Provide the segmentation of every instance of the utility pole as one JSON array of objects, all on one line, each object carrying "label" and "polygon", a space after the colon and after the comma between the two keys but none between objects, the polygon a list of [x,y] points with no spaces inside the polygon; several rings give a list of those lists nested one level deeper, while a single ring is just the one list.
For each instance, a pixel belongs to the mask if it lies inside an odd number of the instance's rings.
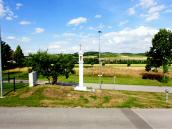
[{"label": "utility pole", "polygon": [[3,84],[2,80],[3,82],[2,77],[2,45],[1,32],[1,26],[0,29],[0,84],[1,92],[0,90],[1,94],[0,98],[3,98]]},{"label": "utility pole", "polygon": [[101,80],[102,74],[101,68],[102,66],[100,56],[101,52],[100,47],[100,36],[102,32],[102,31],[99,30],[98,32],[99,36],[99,76],[98,74],[99,78],[99,84],[100,90],[102,87],[102,83],[101,85],[102,82],[102,78]]}]

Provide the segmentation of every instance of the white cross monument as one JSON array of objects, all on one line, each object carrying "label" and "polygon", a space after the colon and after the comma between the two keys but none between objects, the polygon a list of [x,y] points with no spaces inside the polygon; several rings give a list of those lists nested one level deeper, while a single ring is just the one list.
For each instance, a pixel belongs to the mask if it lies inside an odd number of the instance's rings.
[{"label": "white cross monument", "polygon": [[80,45],[79,58],[79,85],[75,87],[75,90],[83,91],[87,91],[87,87],[83,85],[83,71],[84,73],[83,68],[83,52],[81,47],[81,43]]}]

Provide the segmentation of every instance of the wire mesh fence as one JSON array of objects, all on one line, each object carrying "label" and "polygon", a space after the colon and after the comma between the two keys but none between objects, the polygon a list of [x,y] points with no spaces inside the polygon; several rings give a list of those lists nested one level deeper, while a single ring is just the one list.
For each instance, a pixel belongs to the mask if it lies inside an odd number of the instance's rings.
[{"label": "wire mesh fence", "polygon": [[3,78],[3,95],[5,96],[12,92],[16,92],[17,89],[20,89],[25,87],[29,85],[27,83],[17,82],[16,83],[16,78],[14,77],[12,78]]}]

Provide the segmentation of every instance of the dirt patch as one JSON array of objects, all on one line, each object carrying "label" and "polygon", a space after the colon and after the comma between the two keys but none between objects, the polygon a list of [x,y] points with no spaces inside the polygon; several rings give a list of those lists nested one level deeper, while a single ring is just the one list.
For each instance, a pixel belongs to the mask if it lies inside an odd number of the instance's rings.
[{"label": "dirt patch", "polygon": [[27,98],[33,95],[36,91],[36,90],[40,88],[41,87],[33,87],[35,88],[27,89],[29,90],[24,92],[18,97],[20,98],[24,99],[22,98]]},{"label": "dirt patch", "polygon": [[56,106],[55,101],[51,100],[41,100],[40,103],[41,106],[46,107],[56,107],[57,105]]},{"label": "dirt patch", "polygon": [[44,88],[43,94],[44,96],[52,98],[57,98],[61,99],[62,98],[70,97],[73,95],[70,94],[71,90],[71,88],[67,87],[49,87],[45,89]]}]

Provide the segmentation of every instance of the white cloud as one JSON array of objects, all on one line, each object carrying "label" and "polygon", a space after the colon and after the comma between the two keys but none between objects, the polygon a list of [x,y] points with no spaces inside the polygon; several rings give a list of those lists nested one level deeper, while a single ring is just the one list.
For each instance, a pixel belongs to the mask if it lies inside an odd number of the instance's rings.
[{"label": "white cloud", "polygon": [[32,40],[28,37],[25,37],[25,36],[21,38],[21,42],[23,43],[27,43],[31,41]]},{"label": "white cloud", "polygon": [[[110,47],[113,48],[113,45],[115,49],[107,50],[105,51],[113,51],[111,50],[118,52],[143,52],[148,51],[150,46],[151,46],[151,41],[154,35],[154,34],[158,32],[158,30],[150,27],[140,26],[140,27],[132,29],[133,28],[127,28],[123,30],[116,32],[111,32],[103,35],[102,39],[104,39],[103,41],[105,42],[104,45],[108,45],[107,46],[106,48],[110,48],[108,46],[112,46]],[[141,46],[143,47],[140,47]]]},{"label": "white cloud", "polygon": [[143,12],[139,15],[144,18],[145,18],[146,21],[151,21],[159,19],[160,15],[166,8],[166,6],[162,4],[160,4],[156,1],[158,0],[140,0],[138,4],[135,5],[135,6],[128,9],[128,13],[131,15],[135,14],[136,13],[136,9],[141,9],[142,11]]},{"label": "white cloud", "polygon": [[20,9],[23,5],[22,3],[16,3],[16,9]]},{"label": "white cloud", "polygon": [[102,18],[102,15],[98,14],[94,17],[97,18]]},{"label": "white cloud", "polygon": [[88,27],[89,30],[100,31],[98,30],[103,30],[104,28],[109,29],[113,28],[112,27],[112,26],[102,24],[101,22],[99,25],[94,27],[92,26]]},{"label": "white cloud", "polygon": [[70,53],[77,52],[77,47],[73,46],[70,46],[70,42],[59,40],[60,41],[56,41],[51,43],[50,44],[48,47],[48,52],[53,53]]},{"label": "white cloud", "polygon": [[53,49],[60,49],[62,47],[58,44],[60,43],[54,43],[50,45],[49,45],[48,49],[52,50]]},{"label": "white cloud", "polygon": [[154,20],[159,19],[160,15],[161,12],[166,8],[165,5],[158,5],[154,6],[150,8],[149,9],[146,15],[142,15],[145,16],[146,20],[146,21],[150,21]]},{"label": "white cloud", "polygon": [[87,18],[83,17],[77,17],[79,18],[71,19],[68,23],[68,25],[72,25],[77,26],[83,23],[85,23],[89,20]]},{"label": "white cloud", "polygon": [[5,18],[5,19],[9,21],[13,20],[13,18],[8,16]]},{"label": "white cloud", "polygon": [[149,14],[159,12],[165,9],[165,6],[163,5],[159,5],[151,7],[148,11],[148,13],[151,13]]},{"label": "white cloud", "polygon": [[5,9],[4,4],[2,0],[0,0],[0,16],[4,16],[5,12]]},{"label": "white cloud", "polygon": [[137,12],[135,12],[135,8],[133,7],[129,8],[128,11],[129,15],[133,15]]},{"label": "white cloud", "polygon": [[[157,29],[150,27],[140,26],[136,28],[126,28],[119,31],[114,32],[102,33],[101,38],[101,51],[105,52],[109,51],[110,52],[133,52],[137,53],[141,52],[145,52],[149,50],[151,46],[151,42],[153,37],[158,31]],[[71,53],[78,52],[79,48],[79,44],[82,43],[82,44],[84,51],[98,51],[98,35],[90,34],[88,35],[83,33],[81,34],[77,34],[77,38],[75,37],[69,37],[58,39],[49,45],[49,52],[54,53]]]},{"label": "white cloud", "polygon": [[32,23],[29,21],[27,21],[23,20],[25,21],[20,21],[19,24],[24,25],[28,25]]},{"label": "white cloud", "polygon": [[157,5],[157,4],[156,0],[140,0],[140,1],[139,5],[144,8],[149,8]]},{"label": "white cloud", "polygon": [[128,23],[128,20],[123,20],[125,21],[121,21],[119,24],[119,26],[122,26]]},{"label": "white cloud", "polygon": [[43,28],[38,27],[39,28],[35,28],[35,33],[42,33],[46,30]]},{"label": "white cloud", "polygon": [[13,36],[12,36],[7,36],[6,39],[11,40],[13,40],[17,38]]},{"label": "white cloud", "polygon": [[7,6],[6,7],[3,0],[0,0],[0,17],[5,17],[6,20],[14,20],[12,19],[17,18],[17,14],[16,16],[13,11]]}]

